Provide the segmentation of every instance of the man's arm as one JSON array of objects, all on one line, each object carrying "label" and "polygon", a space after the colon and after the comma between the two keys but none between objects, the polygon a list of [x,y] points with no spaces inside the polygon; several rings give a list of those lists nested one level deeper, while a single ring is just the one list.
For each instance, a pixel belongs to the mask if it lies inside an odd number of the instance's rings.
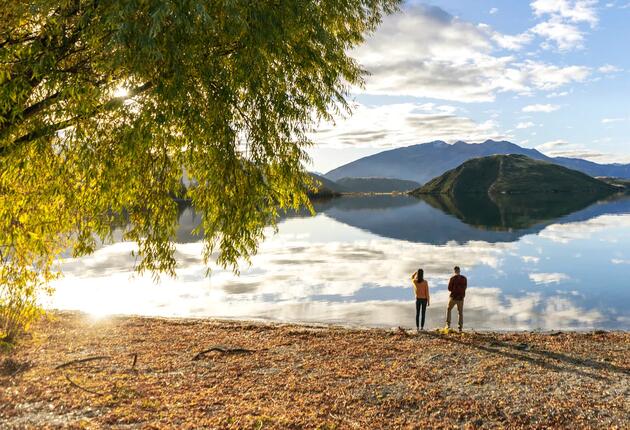
[{"label": "man's arm", "polygon": [[467,278],[464,276],[462,276],[462,286],[463,290],[466,290],[467,286]]},{"label": "man's arm", "polygon": [[448,291],[452,292],[453,290],[453,277],[451,277],[449,281],[448,287]]}]

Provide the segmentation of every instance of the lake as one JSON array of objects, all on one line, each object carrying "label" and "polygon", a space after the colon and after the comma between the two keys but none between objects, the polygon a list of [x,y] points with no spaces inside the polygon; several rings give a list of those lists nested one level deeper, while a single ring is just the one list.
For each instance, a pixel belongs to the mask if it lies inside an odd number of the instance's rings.
[{"label": "lake", "polygon": [[215,317],[387,327],[414,327],[415,306],[409,276],[421,266],[432,291],[426,326],[430,329],[444,326],[448,279],[454,265],[459,265],[469,281],[465,305],[465,329],[486,330],[630,329],[630,196],[595,202],[545,202],[529,207],[530,202],[478,207],[478,202],[456,202],[399,195],[374,196],[350,196],[315,202],[316,217],[299,214],[288,215],[280,221],[277,234],[269,231],[250,267],[242,266],[240,277],[213,265],[210,278],[201,259],[202,243],[190,232],[199,222],[199,216],[190,208],[182,209],[177,236],[177,279],[163,277],[157,285],[150,276],[134,275],[133,243],[119,242],[102,246],[92,255],[62,262],[64,277],[53,284],[57,292],[47,300],[46,307],[84,311],[95,315],[124,314],[188,317]]}]

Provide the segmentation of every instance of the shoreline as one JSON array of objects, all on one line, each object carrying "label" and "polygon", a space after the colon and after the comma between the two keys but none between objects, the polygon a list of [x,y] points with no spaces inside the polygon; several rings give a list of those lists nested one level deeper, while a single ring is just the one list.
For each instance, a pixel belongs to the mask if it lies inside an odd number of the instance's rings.
[{"label": "shoreline", "polygon": [[[74,315],[83,315],[87,318],[95,320],[110,318],[135,318],[192,321],[207,321],[231,323],[237,322],[248,323],[259,323],[263,325],[299,326],[323,328],[357,330],[372,330],[389,331],[402,329],[415,333],[415,326],[409,325],[366,325],[337,322],[323,322],[303,320],[282,320],[270,318],[254,317],[247,318],[241,317],[215,316],[170,316],[143,314],[132,314],[116,313],[100,315],[94,315],[78,309],[62,309],[50,308],[45,310],[46,314],[55,315],[65,314]],[[550,329],[536,328],[511,329],[489,328],[465,328],[463,332],[474,334],[538,334],[542,335],[556,333],[628,333],[630,330],[618,328],[611,329],[607,328],[587,327],[578,328],[564,327]],[[441,331],[445,326],[438,326],[424,329],[428,332]],[[455,312],[452,330],[457,328],[457,316]]]},{"label": "shoreline", "polygon": [[443,334],[436,331],[412,332],[398,329],[349,327],[328,325],[222,319],[121,316],[94,318],[75,312],[50,312],[51,317],[38,322],[12,352],[0,355],[0,423],[2,428],[97,428],[113,426],[135,428],[471,428],[622,428],[627,425],[627,397],[630,390],[630,333],[623,331],[559,332],[471,332]]}]

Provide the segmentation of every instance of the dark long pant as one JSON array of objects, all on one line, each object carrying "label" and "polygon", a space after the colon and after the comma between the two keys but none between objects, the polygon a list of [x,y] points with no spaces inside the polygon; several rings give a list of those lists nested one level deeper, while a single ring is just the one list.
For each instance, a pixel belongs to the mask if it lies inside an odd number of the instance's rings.
[{"label": "dark long pant", "polygon": [[[417,328],[422,327],[423,329],[425,322],[425,317],[427,305],[427,299],[416,299],[416,326]],[[419,324],[420,311],[422,311],[421,326]]]}]

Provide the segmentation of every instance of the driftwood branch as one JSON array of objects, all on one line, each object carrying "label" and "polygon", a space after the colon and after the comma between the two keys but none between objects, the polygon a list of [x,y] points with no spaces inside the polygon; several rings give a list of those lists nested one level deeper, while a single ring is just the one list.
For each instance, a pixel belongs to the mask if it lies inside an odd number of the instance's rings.
[{"label": "driftwood branch", "polygon": [[100,360],[109,359],[112,357],[106,356],[92,356],[94,357],[89,357],[81,359],[72,360],[68,362],[59,365],[55,367],[55,369],[59,369],[64,368],[70,366],[74,364],[78,364],[93,361]]},{"label": "driftwood branch", "polygon": [[132,353],[134,354],[130,354],[134,357],[133,358],[131,369],[134,370],[137,362],[138,354],[136,353]]},{"label": "driftwood branch", "polygon": [[194,361],[199,360],[204,355],[211,352],[219,352],[225,354],[250,354],[256,351],[238,347],[232,348],[221,346],[213,346],[198,353],[191,359]]},{"label": "driftwood branch", "polygon": [[75,382],[66,374],[64,375],[67,381],[73,386],[91,394],[97,395],[101,396],[106,394],[101,392],[91,390],[80,385]]}]

